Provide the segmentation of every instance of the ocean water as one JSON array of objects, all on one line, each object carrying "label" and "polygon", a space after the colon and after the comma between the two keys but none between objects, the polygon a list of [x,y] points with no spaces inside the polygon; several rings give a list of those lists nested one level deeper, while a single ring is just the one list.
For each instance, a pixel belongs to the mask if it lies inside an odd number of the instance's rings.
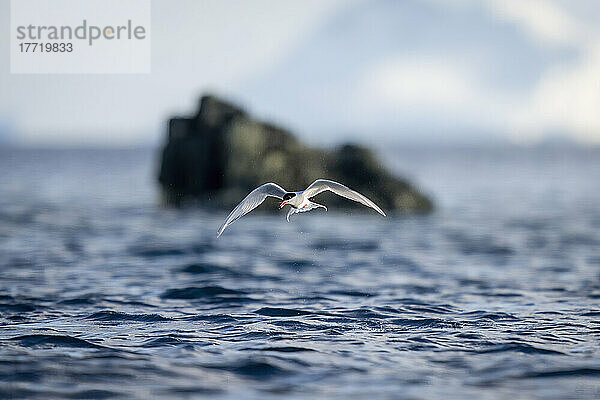
[{"label": "ocean water", "polygon": [[436,199],[437,211],[429,216],[379,216],[374,213],[320,211],[294,216],[290,224],[280,215],[250,215],[233,224],[218,241],[215,234],[226,213],[195,209],[171,210],[157,207],[155,150],[0,150],[0,398],[86,398],[365,399],[467,399],[600,399],[600,151],[579,149],[391,149],[384,155],[393,169],[410,177]]}]

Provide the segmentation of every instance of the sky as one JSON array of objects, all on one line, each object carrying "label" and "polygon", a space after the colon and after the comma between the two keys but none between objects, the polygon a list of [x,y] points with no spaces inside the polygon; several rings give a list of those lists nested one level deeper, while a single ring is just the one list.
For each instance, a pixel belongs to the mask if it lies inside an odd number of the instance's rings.
[{"label": "sky", "polygon": [[0,133],[23,145],[97,145],[106,146],[153,145],[164,141],[166,120],[171,116],[193,114],[202,93],[216,93],[239,104],[258,117],[280,124],[310,142],[334,142],[348,139],[400,143],[479,143],[508,141],[524,145],[562,138],[586,145],[600,145],[600,18],[600,2],[593,0],[306,0],[300,1],[152,0],[152,62],[150,74],[128,74],[30,75],[10,74],[9,52],[10,0],[0,0],[0,22],[4,34],[0,36]]}]

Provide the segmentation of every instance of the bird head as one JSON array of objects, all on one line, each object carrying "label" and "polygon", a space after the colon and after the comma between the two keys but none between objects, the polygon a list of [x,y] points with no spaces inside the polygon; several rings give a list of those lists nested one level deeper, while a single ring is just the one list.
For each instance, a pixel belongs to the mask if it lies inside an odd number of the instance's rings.
[{"label": "bird head", "polygon": [[289,204],[287,203],[297,195],[294,193],[285,193],[282,199],[283,200],[281,204],[280,203],[280,207],[281,209],[284,205]]}]

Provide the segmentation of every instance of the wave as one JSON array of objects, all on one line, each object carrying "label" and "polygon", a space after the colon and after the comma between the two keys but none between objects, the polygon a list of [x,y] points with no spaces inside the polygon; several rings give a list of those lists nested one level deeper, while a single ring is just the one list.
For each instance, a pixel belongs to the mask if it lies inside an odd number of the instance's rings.
[{"label": "wave", "polygon": [[331,290],[326,293],[326,294],[333,295],[337,295],[353,297],[370,297],[374,295],[372,293],[364,292],[356,290]]},{"label": "wave", "polygon": [[348,240],[326,239],[322,239],[314,242],[309,246],[315,250],[320,250],[357,251],[374,251],[379,249],[379,243],[374,240]]},{"label": "wave", "polygon": [[479,310],[475,311],[467,312],[461,314],[462,316],[469,317],[475,317],[475,319],[480,320],[505,321],[521,321],[522,319],[510,314],[502,312],[490,312]]},{"label": "wave", "polygon": [[28,303],[0,303],[0,311],[3,312],[31,312],[36,311],[38,307],[36,305]]},{"label": "wave", "polygon": [[216,324],[220,324],[235,323],[239,321],[239,320],[229,315],[225,314],[218,314],[216,315],[198,315],[185,318],[183,319],[190,321],[204,321]]},{"label": "wave", "polygon": [[194,263],[183,266],[177,269],[178,272],[182,272],[192,274],[212,274],[233,275],[237,275],[234,271],[228,268],[212,264],[204,263]]},{"label": "wave", "polygon": [[260,309],[253,312],[262,316],[278,317],[293,317],[311,315],[315,314],[312,312],[306,311],[298,309],[291,309],[271,307],[264,307]]},{"label": "wave", "polygon": [[245,295],[246,291],[229,289],[219,286],[205,286],[201,287],[189,287],[178,289],[179,288],[169,289],[160,296],[165,299],[201,299],[212,298],[220,296],[238,296]]},{"label": "wave", "polygon": [[28,335],[25,335],[13,337],[5,340],[20,342],[18,343],[24,347],[51,346],[99,349],[109,349],[108,347],[99,345],[86,340],[67,335],[32,334]]},{"label": "wave", "polygon": [[75,391],[52,391],[45,389],[41,391],[22,388],[11,388],[9,384],[9,388],[0,388],[0,398],[5,399],[37,398],[46,399],[50,398],[75,399],[84,399],[99,400],[117,398],[123,397],[123,394],[119,392],[99,389],[95,389]]},{"label": "wave", "polygon": [[130,314],[122,312],[113,311],[109,310],[97,312],[88,316],[87,319],[99,321],[126,321],[149,322],[161,322],[172,321],[171,318],[164,317],[158,314]]},{"label": "wave", "polygon": [[299,352],[313,352],[316,350],[302,347],[292,346],[270,346],[272,347],[254,348],[244,348],[240,350],[246,351],[250,351],[271,352],[294,353]]},{"label": "wave", "polygon": [[271,362],[260,360],[244,360],[240,361],[237,361],[230,364],[204,365],[205,368],[216,369],[231,372],[246,378],[261,380],[273,378],[279,376],[292,374],[290,373],[292,372]]},{"label": "wave", "polygon": [[457,329],[461,328],[463,324],[457,321],[440,319],[434,318],[412,319],[402,318],[395,318],[389,321],[398,326],[409,328],[420,328],[453,329]]},{"label": "wave", "polygon": [[508,343],[495,345],[484,349],[476,350],[472,350],[473,353],[482,354],[498,353],[507,352],[513,352],[531,354],[554,355],[564,355],[564,353],[556,350],[554,350],[536,347],[532,345],[523,343]]},{"label": "wave", "polygon": [[68,305],[78,306],[85,305],[92,305],[97,304],[103,301],[104,297],[99,294],[88,294],[72,298],[60,300],[57,304]]},{"label": "wave", "polygon": [[600,368],[575,368],[573,369],[564,369],[532,372],[521,375],[519,378],[527,379],[536,378],[548,378],[575,377],[600,377]]},{"label": "wave", "polygon": [[172,335],[160,336],[162,337],[152,338],[148,339],[142,343],[139,347],[146,348],[158,347],[171,346],[189,346],[192,348],[197,345],[209,345],[209,343],[179,338]]},{"label": "wave", "polygon": [[128,247],[128,252],[132,255],[147,258],[154,258],[174,256],[179,256],[187,254],[193,254],[197,255],[206,253],[213,249],[212,245],[208,243],[201,243],[197,244],[182,247],[178,246],[171,246],[163,244],[139,244]]}]

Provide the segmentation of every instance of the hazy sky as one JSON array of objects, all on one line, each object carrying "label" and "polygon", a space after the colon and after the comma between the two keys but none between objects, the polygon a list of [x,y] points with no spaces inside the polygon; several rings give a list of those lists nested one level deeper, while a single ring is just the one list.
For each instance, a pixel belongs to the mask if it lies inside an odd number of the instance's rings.
[{"label": "hazy sky", "polygon": [[229,97],[259,116],[280,123],[312,141],[335,141],[346,137],[415,142],[510,140],[519,143],[531,143],[547,137],[567,136],[581,143],[600,143],[600,0],[535,0],[366,0],[240,1],[158,0],[152,2],[152,74],[143,75],[11,75],[9,69],[9,0],[0,0],[1,47],[0,80],[0,127],[12,127],[19,142],[27,144],[93,144],[110,145],[153,144],[162,140],[167,116],[192,112],[201,93],[208,91]]}]

